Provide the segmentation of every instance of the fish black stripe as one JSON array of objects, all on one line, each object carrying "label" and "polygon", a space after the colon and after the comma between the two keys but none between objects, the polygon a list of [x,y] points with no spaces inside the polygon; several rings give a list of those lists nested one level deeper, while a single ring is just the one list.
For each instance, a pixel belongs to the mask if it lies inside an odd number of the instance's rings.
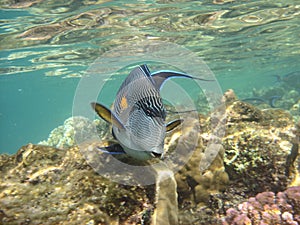
[{"label": "fish black stripe", "polygon": [[141,70],[142,69],[146,76],[151,76],[151,73],[147,65],[145,64],[141,65],[140,66]]}]

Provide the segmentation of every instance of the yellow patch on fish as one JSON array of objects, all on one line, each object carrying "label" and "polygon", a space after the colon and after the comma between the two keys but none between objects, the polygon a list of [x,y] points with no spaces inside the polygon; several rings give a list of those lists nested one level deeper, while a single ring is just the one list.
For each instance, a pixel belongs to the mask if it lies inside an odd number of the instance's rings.
[{"label": "yellow patch on fish", "polygon": [[121,99],[120,104],[122,110],[126,109],[128,107],[128,103],[126,98],[124,95]]}]

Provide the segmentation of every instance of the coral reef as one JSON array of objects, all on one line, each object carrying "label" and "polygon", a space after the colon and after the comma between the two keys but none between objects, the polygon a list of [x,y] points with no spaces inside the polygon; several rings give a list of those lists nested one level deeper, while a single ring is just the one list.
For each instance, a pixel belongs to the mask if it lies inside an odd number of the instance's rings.
[{"label": "coral reef", "polygon": [[288,188],[285,192],[278,192],[275,196],[275,192],[264,192],[260,193],[254,197],[250,198],[247,202],[244,202],[238,206],[238,209],[231,208],[227,210],[225,219],[223,217],[223,225],[243,225],[245,224],[260,225],[264,224],[273,225],[279,224],[284,225],[296,225],[300,224],[300,186]]},{"label": "coral reef", "polygon": [[153,186],[146,187],[130,186],[126,186],[112,182],[95,173],[93,169],[88,165],[76,146],[65,150],[60,150],[52,147],[35,145],[30,144],[23,147],[13,156],[1,155],[0,166],[0,213],[0,224],[116,224],[131,223],[135,224],[141,221],[144,214],[152,211],[150,205],[153,205]]},{"label": "coral reef", "polygon": [[[180,145],[192,146],[196,139],[194,152],[192,148],[189,149],[192,153],[185,165],[175,175],[177,183],[177,187],[179,202],[182,205],[188,204],[195,205],[207,202],[211,193],[215,193],[224,190],[229,180],[223,164],[224,149],[220,149],[219,153],[207,170],[202,173],[200,170],[201,162],[204,158],[204,153],[206,145],[208,141],[200,137],[199,132],[198,122],[188,118],[186,121],[190,125],[181,129],[174,133],[169,137],[166,138],[166,145],[168,149],[168,153],[172,153],[172,151],[176,151],[177,155],[179,155],[179,159],[182,157],[186,157],[183,150],[182,155],[180,149],[185,148]],[[204,120],[210,119],[201,116],[200,120],[204,122],[199,124],[205,124]],[[181,137],[181,143],[177,142],[177,137]],[[182,165],[182,162],[177,164]]]},{"label": "coral reef", "polygon": [[[47,141],[42,143],[52,146],[30,144],[21,148],[14,156],[0,155],[0,223],[5,224],[143,224],[160,224],[162,220],[167,224],[222,224],[248,224],[258,218],[265,220],[280,221],[284,224],[299,224],[299,187],[288,188],[289,184],[299,185],[299,144],[300,124],[295,124],[290,113],[277,109],[261,109],[237,99],[233,91],[229,90],[224,96],[223,100],[226,106],[224,115],[219,115],[223,110],[212,112],[207,116],[197,114],[197,118],[186,118],[182,126],[166,137],[166,153],[164,161],[168,167],[179,170],[165,171],[169,175],[169,179],[150,186],[127,186],[116,183],[96,173],[83,156],[76,145],[69,147],[77,140],[82,140],[92,132],[100,135],[104,139],[88,145],[87,149],[102,145],[111,137],[107,124],[102,121],[89,121],[84,118],[69,118],[64,125],[54,130]],[[214,140],[210,153],[216,153],[214,160],[210,162],[207,150],[210,140]],[[95,161],[103,170],[111,162],[99,153],[105,158],[102,162]],[[222,136],[215,136],[214,129]],[[158,177],[164,174],[156,170]],[[91,155],[91,163],[96,158]],[[250,198],[249,203],[241,203]],[[202,166],[211,163],[207,168]],[[222,124],[226,129],[226,133],[222,128]],[[186,154],[190,154],[185,162]],[[233,208],[240,205],[239,210]],[[182,149],[191,150],[188,153]],[[226,215],[226,219],[219,220]],[[128,179],[134,179],[129,175]]]},{"label": "coral reef", "polygon": [[[226,134],[222,142],[225,149],[225,159],[224,157],[225,166],[231,180],[236,182],[238,181],[248,187],[248,192],[254,195],[259,192],[266,191],[282,191],[288,184],[295,175],[294,162],[297,155],[293,156],[289,162],[287,158],[291,153],[294,143],[296,127],[290,114],[284,110],[276,109],[272,109],[260,110],[247,103],[239,101],[236,101],[227,106],[227,115]],[[294,169],[290,169],[292,166]]]},{"label": "coral reef", "polygon": [[53,130],[51,132],[47,140],[43,140],[37,144],[46,145],[62,149],[74,146],[78,140],[83,140],[92,133],[97,133],[103,137],[107,131],[108,125],[107,123],[101,120],[97,120],[91,121],[86,118],[82,117],[71,117],[66,119],[63,125],[59,126]]},{"label": "coral reef", "polygon": [[[201,137],[196,150],[190,160],[184,168],[176,174],[178,185],[179,202],[182,210],[179,212],[181,224],[220,224],[217,218],[222,216],[227,209],[260,192],[269,191],[277,192],[285,190],[289,184],[294,183],[298,176],[298,165],[299,157],[297,136],[299,136],[299,127],[296,126],[290,114],[286,111],[278,109],[266,109],[262,110],[250,104],[238,100],[232,90],[228,90],[224,95],[223,101],[226,103],[226,133],[221,141],[224,149],[220,152],[211,166],[203,173],[199,173],[199,162],[203,154],[204,147],[211,136],[211,130],[210,125],[212,122],[210,117],[200,116],[201,132]],[[211,179],[205,179],[209,173]],[[193,207],[193,213],[190,212]]]}]

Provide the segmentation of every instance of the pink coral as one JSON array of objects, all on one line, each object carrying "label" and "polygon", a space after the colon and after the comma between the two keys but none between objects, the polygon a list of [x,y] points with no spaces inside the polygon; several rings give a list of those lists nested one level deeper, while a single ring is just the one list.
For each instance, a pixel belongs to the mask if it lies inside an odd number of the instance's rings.
[{"label": "pink coral", "polygon": [[300,225],[300,186],[296,187],[289,187],[286,191],[277,193],[277,195],[272,192],[267,192],[259,193],[255,198],[251,198],[246,202],[244,202],[238,206],[238,209],[231,208],[226,211],[226,217],[222,221],[223,225],[273,225],[277,224],[286,225]]}]

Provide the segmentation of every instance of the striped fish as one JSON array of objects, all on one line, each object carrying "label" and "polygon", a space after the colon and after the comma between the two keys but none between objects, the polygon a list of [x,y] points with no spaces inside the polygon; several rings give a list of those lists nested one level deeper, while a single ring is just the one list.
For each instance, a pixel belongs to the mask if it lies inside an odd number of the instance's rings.
[{"label": "striped fish", "polygon": [[92,107],[100,117],[112,125],[112,132],[114,137],[118,143],[107,147],[100,147],[100,151],[112,154],[127,154],[132,157],[139,160],[147,160],[156,157],[162,157],[164,152],[164,141],[166,133],[174,129],[182,123],[180,119],[172,121],[166,124],[166,111],[160,95],[160,90],[163,84],[168,78],[175,77],[182,77],[196,79],[200,79],[179,72],[169,71],[161,71],[151,74],[147,65],[140,65],[132,70],[122,84],[118,91],[112,110],[99,103],[91,103]]}]

